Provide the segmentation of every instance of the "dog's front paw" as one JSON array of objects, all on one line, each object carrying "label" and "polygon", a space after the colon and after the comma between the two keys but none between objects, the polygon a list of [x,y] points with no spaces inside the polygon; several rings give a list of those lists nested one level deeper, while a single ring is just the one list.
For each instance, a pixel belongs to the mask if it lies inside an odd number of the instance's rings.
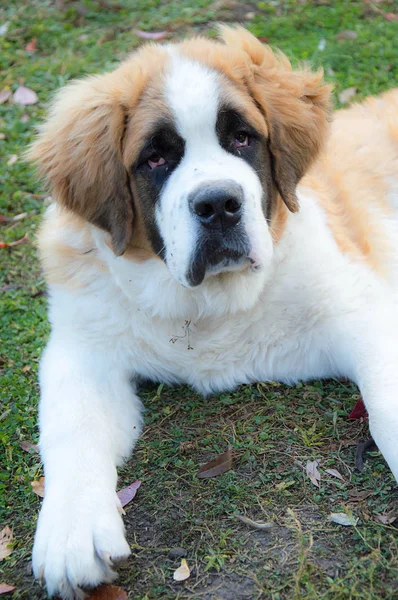
[{"label": "dog's front paw", "polygon": [[117,575],[112,568],[113,561],[129,556],[130,549],[125,539],[124,527],[118,508],[118,499],[116,494],[110,494],[106,500],[99,490],[97,495],[90,494],[90,498],[65,498],[46,496],[39,518],[33,551],[33,569],[36,577],[45,582],[49,595],[58,595],[67,600],[73,600],[85,597],[82,588],[89,588],[114,580]]}]

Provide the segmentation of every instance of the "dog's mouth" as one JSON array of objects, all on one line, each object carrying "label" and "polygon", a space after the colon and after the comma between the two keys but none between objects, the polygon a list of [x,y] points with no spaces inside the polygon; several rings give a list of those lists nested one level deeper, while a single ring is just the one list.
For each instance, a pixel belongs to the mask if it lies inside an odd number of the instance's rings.
[{"label": "dog's mouth", "polygon": [[204,240],[200,240],[193,254],[192,260],[186,276],[188,283],[191,287],[195,287],[201,284],[207,275],[212,276],[228,271],[236,271],[241,270],[251,265],[252,261],[249,257],[251,249],[247,236],[243,235],[231,240],[222,240],[221,243],[211,238]]}]

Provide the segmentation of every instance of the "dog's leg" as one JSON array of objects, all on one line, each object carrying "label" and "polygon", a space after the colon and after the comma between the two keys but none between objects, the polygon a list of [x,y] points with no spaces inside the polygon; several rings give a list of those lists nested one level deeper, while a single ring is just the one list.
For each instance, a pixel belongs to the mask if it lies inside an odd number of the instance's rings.
[{"label": "dog's leg", "polygon": [[[393,315],[388,320],[388,308],[384,309],[381,302],[381,307],[365,315],[362,320],[353,319],[353,322],[345,324],[344,332],[341,328],[338,345],[340,352],[340,365],[342,373],[346,369],[345,373],[358,384],[369,416],[369,425],[372,437],[386,460],[393,474],[398,482],[398,326]],[[378,315],[385,316],[382,321]]]},{"label": "dog's leg", "polygon": [[382,453],[393,474],[398,482],[398,356],[394,362],[393,357],[380,354],[377,358],[375,355],[366,368],[360,373],[357,381],[366,407],[369,415],[369,426],[374,442]]},{"label": "dog's leg", "polygon": [[81,597],[81,587],[92,586],[113,579],[112,560],[129,555],[130,550],[125,538],[120,505],[116,493],[117,467],[129,453],[139,434],[141,424],[140,403],[130,382],[128,369],[114,359],[115,352],[107,354],[107,348],[89,347],[53,334],[42,359],[41,367],[40,438],[40,449],[45,471],[45,496],[38,522],[33,552],[33,567],[36,577],[45,581],[50,596],[56,594],[68,599]]}]

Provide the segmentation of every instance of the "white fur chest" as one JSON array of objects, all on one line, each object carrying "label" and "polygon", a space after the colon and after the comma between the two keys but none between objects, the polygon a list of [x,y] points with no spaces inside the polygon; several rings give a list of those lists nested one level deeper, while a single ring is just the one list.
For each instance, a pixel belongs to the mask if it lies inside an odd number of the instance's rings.
[{"label": "white fur chest", "polygon": [[300,214],[292,215],[284,236],[274,253],[272,270],[266,273],[226,274],[226,279],[212,276],[197,288],[186,289],[173,279],[164,263],[155,259],[142,264],[115,257],[104,242],[103,234],[98,230],[94,233],[99,255],[108,267],[85,292],[71,295],[64,291],[52,289],[53,325],[67,332],[71,320],[76,323],[80,343],[92,342],[128,365],[132,375],[173,383],[187,383],[204,393],[231,388],[243,383],[265,380],[293,381],[337,374],[334,360],[328,350],[328,337],[335,335],[335,320],[343,313],[357,310],[366,294],[380,294],[380,283],[367,267],[352,262],[339,251],[325,223],[324,215],[310,199],[302,198]]}]

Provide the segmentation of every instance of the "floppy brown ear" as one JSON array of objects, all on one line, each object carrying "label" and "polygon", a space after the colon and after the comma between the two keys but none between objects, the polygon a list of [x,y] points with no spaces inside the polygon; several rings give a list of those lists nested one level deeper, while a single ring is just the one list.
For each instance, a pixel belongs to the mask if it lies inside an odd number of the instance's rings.
[{"label": "floppy brown ear", "polygon": [[241,27],[233,28],[221,26],[221,36],[225,43],[240,47],[249,58],[250,73],[246,82],[252,96],[264,114],[269,132],[269,148],[273,158],[273,175],[275,183],[280,194],[290,211],[296,212],[299,207],[296,192],[296,186],[317,156],[327,136],[331,107],[330,100],[332,87],[323,81],[323,71],[311,72],[307,67],[294,71],[286,56],[281,53],[274,53],[269,47],[262,44],[250,33]]},{"label": "floppy brown ear", "polygon": [[119,100],[112,78],[113,74],[109,74],[71,83],[59,92],[53,103],[47,120],[40,129],[38,138],[29,151],[27,157],[37,163],[40,173],[47,181],[54,200],[94,224],[110,232],[114,251],[118,255],[123,254],[131,238],[133,215],[132,195],[127,172],[122,163],[121,151],[125,124],[125,110]]}]

